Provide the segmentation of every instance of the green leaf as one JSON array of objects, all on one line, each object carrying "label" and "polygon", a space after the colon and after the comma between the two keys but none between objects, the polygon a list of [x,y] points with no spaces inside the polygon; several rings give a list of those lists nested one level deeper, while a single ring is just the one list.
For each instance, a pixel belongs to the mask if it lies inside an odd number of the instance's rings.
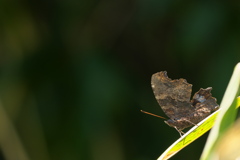
[{"label": "green leaf", "polygon": [[240,63],[238,63],[235,68],[232,76],[230,81],[223,98],[221,103],[220,106],[221,111],[219,113],[218,117],[217,117],[215,126],[213,128],[210,133],[206,144],[201,157],[201,160],[213,160],[216,155],[215,150],[215,146],[217,142],[221,137],[234,122],[236,118],[237,111],[236,108],[240,105],[239,98],[236,97],[239,95],[240,88]]},{"label": "green leaf", "polygon": [[194,141],[205,133],[209,130],[211,129],[214,124],[216,118],[219,112],[219,110],[217,110],[209,116],[197,124],[198,125],[191,128],[191,129],[175,142],[157,159],[160,160],[164,160],[168,159],[174,155],[182,149]]}]

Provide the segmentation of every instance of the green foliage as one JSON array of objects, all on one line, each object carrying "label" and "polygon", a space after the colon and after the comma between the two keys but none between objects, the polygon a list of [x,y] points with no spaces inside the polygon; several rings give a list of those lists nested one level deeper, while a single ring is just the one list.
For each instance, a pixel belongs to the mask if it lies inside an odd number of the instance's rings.
[{"label": "green foliage", "polygon": [[218,153],[216,153],[216,144],[226,132],[232,125],[235,122],[237,113],[237,109],[236,109],[239,105],[239,100],[237,97],[239,96],[240,88],[240,63],[238,63],[235,68],[233,74],[229,83],[220,106],[221,110],[217,118],[216,123],[212,130],[211,131],[208,139],[201,157],[202,160],[213,160],[216,156],[219,157]]}]

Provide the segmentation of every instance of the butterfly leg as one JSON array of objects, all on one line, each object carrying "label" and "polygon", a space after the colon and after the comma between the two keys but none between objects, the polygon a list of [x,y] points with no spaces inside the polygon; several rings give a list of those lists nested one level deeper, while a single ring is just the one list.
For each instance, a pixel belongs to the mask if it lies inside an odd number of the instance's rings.
[{"label": "butterfly leg", "polygon": [[184,132],[180,130],[175,126],[174,127],[179,133],[181,137],[185,134]]},{"label": "butterfly leg", "polygon": [[198,125],[186,119],[184,120],[192,124],[193,124],[193,125],[198,127]]}]

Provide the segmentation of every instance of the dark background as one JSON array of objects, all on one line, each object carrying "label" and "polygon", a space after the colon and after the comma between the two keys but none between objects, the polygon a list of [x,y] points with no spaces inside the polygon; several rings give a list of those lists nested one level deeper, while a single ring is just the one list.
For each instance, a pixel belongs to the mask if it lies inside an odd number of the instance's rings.
[{"label": "dark background", "polygon": [[[179,138],[179,133],[173,128],[169,127],[160,119],[141,113],[141,109],[166,117],[154,97],[150,84],[151,75],[156,72],[166,70],[170,78],[184,78],[193,85],[194,94],[200,88],[213,87],[213,96],[217,98],[220,103],[235,65],[240,59],[240,5],[238,1],[203,1],[141,0],[67,0],[58,1],[40,0],[35,1],[25,0],[1,0],[0,5],[0,91],[1,111],[4,116],[0,116],[0,142],[2,159],[9,160],[9,156],[22,154],[30,160],[150,160],[158,158],[163,151]],[[184,149],[171,159],[199,159],[206,140],[207,134]],[[17,136],[16,140],[13,135]]]}]

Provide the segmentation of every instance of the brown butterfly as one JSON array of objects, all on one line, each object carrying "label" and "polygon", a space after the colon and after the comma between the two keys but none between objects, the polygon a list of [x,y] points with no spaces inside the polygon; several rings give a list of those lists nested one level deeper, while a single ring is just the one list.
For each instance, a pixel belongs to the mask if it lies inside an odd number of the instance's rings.
[{"label": "brown butterfly", "polygon": [[[162,109],[165,113],[170,119],[169,119],[164,122],[170,126],[170,127],[174,127],[181,135],[183,134],[182,130],[197,124],[197,123],[201,121],[219,108],[219,106],[216,102],[216,98],[212,97],[211,90],[213,89],[210,87],[203,89],[202,88],[197,92],[195,93],[191,101],[190,100],[192,89],[192,85],[188,83],[185,79],[179,79],[173,80],[167,77],[167,71],[162,71],[152,75],[151,84],[155,97],[158,103]],[[147,113],[144,110],[143,112]]]}]

